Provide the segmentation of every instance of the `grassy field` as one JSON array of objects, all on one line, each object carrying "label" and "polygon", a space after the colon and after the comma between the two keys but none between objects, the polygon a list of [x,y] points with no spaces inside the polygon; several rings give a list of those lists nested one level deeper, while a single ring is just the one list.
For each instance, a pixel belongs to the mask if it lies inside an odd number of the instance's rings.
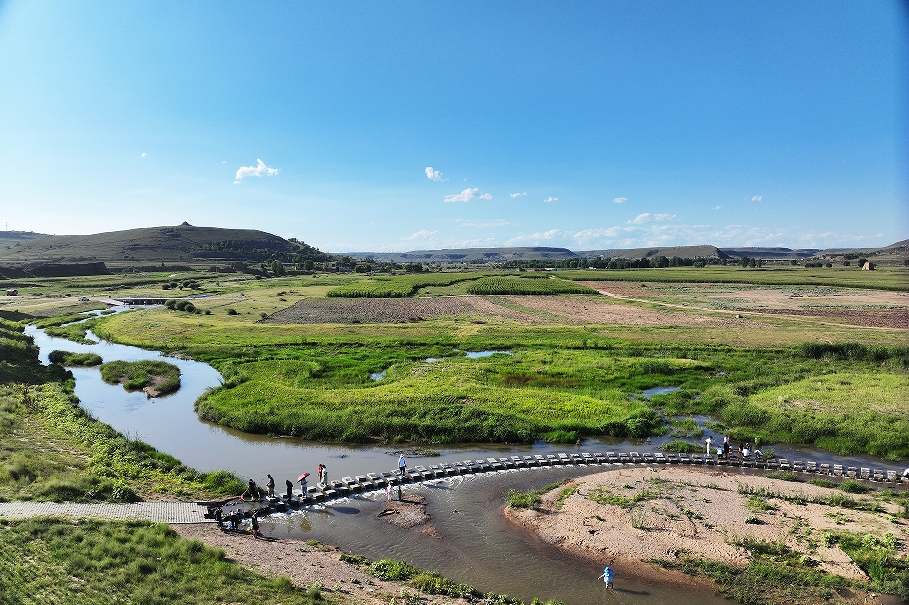
[{"label": "grassy field", "polygon": [[[778,320],[779,328],[729,331],[692,328],[641,328],[598,325],[520,325],[499,320],[481,324],[456,319],[438,319],[415,324],[335,325],[284,325],[254,324],[228,316],[185,318],[159,309],[106,317],[97,328],[99,335],[126,343],[181,352],[211,363],[223,373],[225,383],[198,401],[198,412],[205,418],[245,430],[320,439],[450,442],[455,441],[527,441],[537,438],[568,442],[585,435],[632,435],[663,430],[652,418],[653,409],[675,414],[709,413],[723,420],[734,439],[815,443],[841,453],[869,452],[891,458],[909,455],[909,442],[904,433],[898,386],[906,381],[906,354],[890,348],[883,359],[835,358],[805,355],[799,345],[814,339],[863,338],[896,344],[904,341],[903,333]],[[765,404],[768,391],[844,372],[856,375],[867,387],[825,391],[810,415],[793,416],[791,409]],[[681,386],[681,391],[642,402],[635,395],[653,386]],[[460,351],[507,350],[515,354],[467,360]],[[876,397],[880,381],[896,384],[888,401]],[[837,401],[871,401],[855,408],[869,413],[848,411]],[[371,381],[369,374],[386,371],[383,381]],[[444,362],[425,362],[443,356]]]},{"label": "grassy field", "polygon": [[[92,320],[98,336],[127,344],[185,354],[212,363],[224,375],[224,385],[197,402],[203,417],[245,430],[322,439],[444,442],[459,441],[526,441],[541,437],[566,442],[586,435],[609,434],[621,435],[664,430],[653,421],[653,410],[682,414],[709,413],[720,419],[734,439],[815,443],[839,453],[869,452],[891,458],[909,455],[902,431],[899,391],[906,375],[904,355],[895,353],[883,361],[848,358],[817,359],[800,354],[802,342],[867,342],[892,347],[906,344],[906,330],[865,328],[817,317],[762,314],[759,320],[734,325],[631,325],[619,323],[565,323],[572,317],[535,310],[516,299],[489,297],[491,305],[542,319],[539,324],[516,321],[504,315],[442,315],[396,323],[256,323],[262,318],[302,300],[340,301],[324,298],[331,289],[384,287],[403,293],[446,295],[486,280],[555,284],[546,273],[499,275],[478,273],[421,275],[384,278],[354,275],[310,276],[261,280],[232,277],[196,278],[210,296],[194,300],[202,315],[153,308]],[[866,286],[902,279],[901,271],[849,272],[780,268],[770,272],[729,267],[640,270],[649,278],[675,276],[688,283],[696,273],[719,281],[742,274],[753,280],[810,281],[812,272],[849,275]],[[622,301],[595,296],[597,304],[622,305],[626,315],[660,309],[652,303]],[[681,391],[644,402],[635,394],[653,386],[682,386]],[[475,360],[463,358],[462,351],[509,350],[515,355]],[[720,311],[677,309],[671,317],[730,317]],[[801,392],[820,382],[831,387],[812,399]],[[799,413],[785,400],[811,401],[811,413]],[[585,271],[589,276],[633,276],[632,271]],[[845,372],[857,377],[850,387],[828,377]],[[318,307],[315,321],[329,321],[334,307]],[[875,385],[894,383],[890,399],[879,397]],[[664,369],[656,372],[642,369],[643,360],[664,362]],[[849,290],[850,308],[860,305],[863,290]],[[34,296],[33,307],[20,307],[29,314],[50,303]],[[584,301],[587,297],[552,297],[551,301]],[[386,371],[383,381],[370,381],[369,374]],[[777,295],[784,305],[804,302]],[[427,363],[425,359],[445,357],[444,363]]]},{"label": "grassy field", "polygon": [[182,465],[178,460],[139,441],[129,439],[84,413],[72,391],[71,375],[59,365],[42,366],[37,360],[37,350],[22,333],[18,325],[0,319],[0,464],[0,500],[99,501],[128,501],[154,494],[166,494],[182,497],[205,497],[239,493],[244,488],[238,478],[223,472],[204,474]]},{"label": "grassy field", "polygon": [[313,605],[332,602],[323,598],[318,592],[294,587],[287,576],[270,579],[226,560],[223,551],[210,548],[197,541],[179,538],[167,525],[144,522],[105,522],[90,520],[35,519],[27,521],[0,521],[0,601],[8,605],[23,605],[31,603],[67,603],[75,605],[121,602],[139,604],[172,603],[198,604],[251,603],[275,605]]}]

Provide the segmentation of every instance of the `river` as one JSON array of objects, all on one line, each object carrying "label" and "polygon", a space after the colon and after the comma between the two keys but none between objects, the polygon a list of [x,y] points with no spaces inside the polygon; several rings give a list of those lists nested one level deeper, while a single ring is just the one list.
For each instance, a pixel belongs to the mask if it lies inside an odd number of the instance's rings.
[{"label": "river", "polygon": [[[429,511],[442,539],[398,528],[376,519],[384,493],[375,492],[286,515],[275,515],[263,522],[263,529],[270,535],[320,540],[368,557],[404,559],[422,568],[432,569],[456,581],[471,584],[482,590],[513,594],[522,598],[558,599],[570,605],[593,603],[680,604],[729,603],[724,599],[701,592],[681,591],[675,587],[645,584],[626,578],[617,579],[617,590],[608,592],[595,580],[603,564],[580,560],[505,521],[502,511],[505,489],[538,487],[563,478],[598,472],[602,468],[560,467],[451,478],[405,488],[425,495]],[[97,368],[71,368],[76,380],[75,392],[85,410],[127,436],[141,440],[199,470],[227,469],[263,483],[267,472],[273,474],[279,486],[305,471],[314,474],[319,462],[327,465],[331,479],[395,469],[397,457],[393,446],[362,446],[318,443],[244,433],[200,420],[192,405],[203,392],[220,384],[220,374],[207,364],[115,343],[80,344],[46,335],[44,331],[28,325],[25,332],[34,338],[44,364],[52,349],[98,353],[105,361],[153,359],[170,361],[181,369],[181,388],[171,395],[149,399],[144,392],[127,393],[121,386],[104,383]],[[411,465],[505,456],[622,449],[655,450],[660,441],[630,444],[619,440],[588,441],[578,446],[553,446],[542,442],[529,446],[468,445],[438,448],[441,456],[411,461]],[[853,458],[855,465],[897,468],[868,458]],[[819,461],[830,456],[812,451],[808,456]],[[775,448],[780,454],[792,456],[798,450]]]}]

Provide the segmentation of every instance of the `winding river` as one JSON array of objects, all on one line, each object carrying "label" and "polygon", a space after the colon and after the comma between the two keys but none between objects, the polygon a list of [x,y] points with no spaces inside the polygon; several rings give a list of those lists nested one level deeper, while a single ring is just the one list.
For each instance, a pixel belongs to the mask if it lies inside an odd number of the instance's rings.
[{"label": "winding river", "polygon": [[[418,491],[427,498],[433,524],[443,539],[395,527],[375,518],[385,493],[365,494],[286,515],[274,515],[262,523],[267,535],[321,540],[369,557],[402,559],[486,591],[513,594],[525,599],[558,599],[569,605],[594,603],[697,604],[729,603],[714,595],[617,578],[617,590],[607,592],[596,579],[603,565],[580,560],[505,521],[501,512],[504,489],[538,487],[562,478],[589,474],[592,469],[559,467],[459,477],[406,487],[407,491]],[[128,393],[119,385],[105,384],[96,368],[71,368],[76,380],[75,392],[85,410],[125,435],[142,440],[201,471],[227,469],[264,483],[265,473],[271,473],[280,485],[306,471],[314,474],[318,463],[326,464],[331,478],[395,469],[397,456],[392,447],[324,444],[244,433],[199,420],[192,405],[203,392],[220,384],[220,374],[208,364],[165,356],[160,353],[102,341],[85,345],[50,336],[30,325],[25,332],[38,344],[43,364],[52,349],[97,353],[106,360],[165,360],[181,368],[181,389],[170,395],[150,400],[143,392]],[[629,449],[630,443],[603,440],[586,442],[581,446],[552,446],[543,442],[530,446],[470,445],[440,448],[440,457],[413,461],[413,465],[501,456]],[[842,462],[857,466],[896,467],[866,458],[850,458]],[[638,451],[654,451],[661,441],[633,444]],[[831,456],[802,450],[801,454],[819,461]],[[780,455],[792,457],[798,450],[774,447]]]}]

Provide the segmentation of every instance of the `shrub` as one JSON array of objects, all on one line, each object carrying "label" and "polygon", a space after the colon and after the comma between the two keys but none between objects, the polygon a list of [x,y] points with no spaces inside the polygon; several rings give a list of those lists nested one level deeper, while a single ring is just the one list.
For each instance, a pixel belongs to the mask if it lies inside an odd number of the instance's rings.
[{"label": "shrub", "polygon": [[238,313],[235,309],[231,308],[227,309],[227,314],[230,315],[238,315]]}]

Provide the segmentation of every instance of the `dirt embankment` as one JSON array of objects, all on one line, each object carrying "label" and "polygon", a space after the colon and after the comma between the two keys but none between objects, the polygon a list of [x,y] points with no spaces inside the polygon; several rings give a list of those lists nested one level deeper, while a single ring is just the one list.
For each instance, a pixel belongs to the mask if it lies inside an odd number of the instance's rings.
[{"label": "dirt embankment", "polygon": [[888,518],[898,507],[885,504],[886,512],[876,513],[794,501],[786,498],[800,497],[809,503],[813,498],[829,496],[834,490],[809,484],[702,469],[682,468],[654,469],[639,467],[595,474],[575,480],[568,486],[577,488],[565,499],[561,489],[548,493],[537,510],[507,509],[508,519],[538,533],[544,540],[617,569],[618,574],[663,581],[698,582],[677,572],[670,572],[648,561],[656,559],[675,561],[681,556],[718,561],[737,567],[745,567],[751,559],[750,551],[742,545],[750,541],[781,543],[817,562],[818,568],[851,580],[867,581],[865,573],[837,545],[824,546],[823,532],[846,531],[881,536],[890,533],[896,537],[901,556],[909,556],[909,532],[905,523],[895,524]]}]

